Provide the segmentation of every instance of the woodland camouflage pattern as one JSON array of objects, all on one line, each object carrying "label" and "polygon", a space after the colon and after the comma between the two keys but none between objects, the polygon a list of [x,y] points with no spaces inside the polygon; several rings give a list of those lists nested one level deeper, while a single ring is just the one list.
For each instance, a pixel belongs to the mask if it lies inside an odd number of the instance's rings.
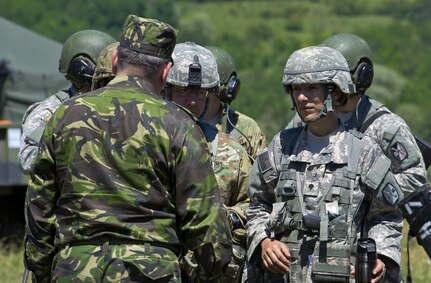
[{"label": "woodland camouflage pattern", "polygon": [[[352,195],[352,209],[357,209],[361,199],[365,197],[370,204],[367,216],[368,236],[376,240],[378,253],[392,259],[395,263],[400,264],[400,246],[402,222],[402,216],[396,206],[396,199],[393,205],[383,196],[382,189],[398,186],[389,170],[390,163],[377,144],[365,135],[359,141],[357,136],[345,131],[342,126],[330,138],[330,144],[319,153],[313,155],[307,148],[307,125],[302,129],[291,129],[285,130],[276,135],[270,144],[267,151],[262,152],[254,164],[250,176],[250,184],[248,194],[250,198],[250,205],[247,211],[248,261],[248,270],[243,274],[247,277],[245,282],[273,282],[263,280],[261,276],[265,276],[266,280],[282,280],[276,282],[312,282],[311,277],[312,268],[299,270],[291,269],[290,280],[274,274],[264,273],[261,263],[260,244],[263,239],[271,235],[277,239],[290,235],[301,235],[301,230],[293,229],[288,229],[283,225],[275,225],[285,220],[279,218],[287,212],[291,213],[289,207],[286,211],[284,202],[275,202],[276,198],[275,189],[278,185],[290,189],[288,180],[281,174],[290,168],[302,168],[295,171],[300,173],[292,176],[297,186],[301,188],[305,212],[310,212],[314,210],[319,202],[329,190],[334,182],[334,175],[330,166],[335,163],[336,167],[347,169],[348,160],[354,150],[358,150],[359,156],[356,173],[352,176],[354,181]],[[354,221],[357,226],[366,214],[365,206],[360,206],[354,218],[346,219],[347,223]],[[319,234],[309,235],[303,244],[315,241]],[[294,145],[290,137],[296,133],[299,137]],[[299,252],[298,247],[288,245],[294,254]],[[288,148],[292,148],[292,154],[286,154]],[[354,237],[354,231],[347,230]],[[344,258],[348,264],[349,257]],[[352,140],[358,141],[353,145]],[[294,164],[303,164],[295,167]],[[296,262],[294,257],[291,262]],[[380,183],[375,181],[382,179]],[[295,189],[297,195],[299,189]],[[398,194],[398,200],[402,197]],[[346,179],[341,182],[350,181]],[[332,259],[333,263],[338,261]],[[299,242],[303,241],[298,237]]]},{"label": "woodland camouflage pattern", "polygon": [[[232,238],[234,247],[232,259],[221,277],[210,282],[239,282],[242,273],[242,269],[245,259],[245,224],[246,220],[245,211],[247,209],[249,201],[247,195],[247,189],[249,173],[252,168],[244,148],[232,139],[229,135],[219,132],[215,137],[218,142],[212,141],[207,142],[212,153],[213,151],[213,146],[217,146],[215,156],[212,156],[213,169],[220,189],[221,198],[225,208],[228,213],[235,213],[239,218],[241,223],[240,227],[232,228]],[[190,273],[192,282],[209,282],[205,277],[205,272],[199,269],[190,271],[189,266],[185,266],[185,270]],[[188,253],[190,257],[193,257],[192,253]],[[209,129],[206,126],[204,130]]]},{"label": "woodland camouflage pattern", "polygon": [[176,43],[176,37],[178,32],[170,25],[154,19],[143,18],[133,15],[129,15],[124,23],[123,30],[120,42],[120,46],[135,51],[139,53],[164,59],[170,59],[171,55]]},{"label": "woodland camouflage pattern", "polygon": [[[163,246],[165,250],[182,251],[192,250],[208,276],[218,276],[230,259],[232,251],[229,223],[221,203],[217,183],[211,168],[211,160],[202,132],[188,114],[173,104],[161,99],[143,79],[121,75],[113,79],[106,87],[69,100],[60,107],[48,124],[44,134],[44,142],[29,184],[26,200],[27,235],[25,260],[28,267],[38,278],[49,278],[55,250],[70,244],[73,251],[74,245],[83,241],[105,237],[127,241],[137,240],[152,246]],[[166,276],[175,276],[173,272],[178,272],[178,253],[167,255],[164,261]],[[155,256],[143,265],[139,264],[139,259],[135,262],[144,274],[148,264],[159,261]],[[120,253],[126,255],[131,251],[117,246]],[[96,263],[88,257],[88,265],[96,267]],[[56,257],[62,257],[68,250],[64,249]]]},{"label": "woodland camouflage pattern", "polygon": [[22,133],[19,153],[18,156],[18,163],[23,172],[28,174],[32,169],[36,156],[38,152],[39,146],[46,123],[51,117],[58,107],[67,99],[68,99],[77,93],[75,88],[71,87],[68,91],[60,91],[40,102],[33,104],[28,108],[23,116],[22,123]]},{"label": "woodland camouflage pattern", "polygon": [[101,51],[97,61],[92,80],[92,84],[91,89],[94,90],[104,86],[112,79],[116,76],[113,72],[112,59],[113,52],[117,49],[118,45],[119,47],[119,42],[114,42],[106,47]]}]

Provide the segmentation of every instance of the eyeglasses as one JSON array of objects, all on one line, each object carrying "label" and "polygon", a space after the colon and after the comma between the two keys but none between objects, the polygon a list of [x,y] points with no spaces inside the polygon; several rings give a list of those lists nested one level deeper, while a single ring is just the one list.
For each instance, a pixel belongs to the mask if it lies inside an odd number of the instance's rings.
[{"label": "eyeglasses", "polygon": [[183,87],[174,86],[173,88],[172,86],[172,92],[180,97],[184,98],[190,96],[194,96],[198,99],[204,99],[206,98],[209,91],[206,89],[198,89]]}]

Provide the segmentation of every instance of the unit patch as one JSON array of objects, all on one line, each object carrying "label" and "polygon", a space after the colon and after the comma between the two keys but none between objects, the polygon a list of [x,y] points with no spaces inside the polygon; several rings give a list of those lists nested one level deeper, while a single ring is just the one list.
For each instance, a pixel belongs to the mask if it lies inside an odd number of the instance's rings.
[{"label": "unit patch", "polygon": [[390,149],[392,153],[395,157],[401,161],[402,161],[408,157],[408,154],[406,149],[403,145],[398,142],[396,142]]},{"label": "unit patch", "polygon": [[394,205],[398,202],[399,198],[399,195],[396,189],[391,184],[387,184],[383,190],[382,192],[385,200],[389,203],[389,204]]}]

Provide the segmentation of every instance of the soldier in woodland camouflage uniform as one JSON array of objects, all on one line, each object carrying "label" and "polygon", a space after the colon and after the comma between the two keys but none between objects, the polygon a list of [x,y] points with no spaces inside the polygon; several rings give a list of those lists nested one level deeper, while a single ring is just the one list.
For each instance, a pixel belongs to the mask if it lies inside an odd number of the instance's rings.
[{"label": "soldier in woodland camouflage uniform", "polygon": [[72,84],[69,89],[60,91],[42,101],[31,105],[27,110],[22,119],[22,129],[23,131],[18,159],[19,165],[23,172],[28,173],[32,170],[33,164],[38,151],[40,141],[47,121],[61,104],[64,101],[80,93],[84,93],[90,91],[92,81],[92,77],[98,56],[102,49],[116,40],[113,37],[103,32],[95,30],[84,30],[72,34],[64,43],[59,64],[59,70]]},{"label": "soldier in woodland camouflage uniform", "polygon": [[[220,188],[222,201],[226,208],[231,220],[233,240],[234,244],[232,260],[221,278],[216,282],[240,282],[245,255],[245,210],[249,204],[246,193],[248,180],[248,174],[251,168],[246,151],[242,146],[225,133],[218,132],[216,128],[200,120],[199,124],[202,128],[206,136],[212,156],[214,172]],[[174,65],[169,72],[164,93],[167,98],[191,111],[197,117],[203,118],[209,99],[218,92],[219,84],[219,75],[217,71],[217,64],[211,52],[201,46],[191,42],[176,44],[173,54]],[[202,278],[202,268],[193,269],[186,264],[183,269],[187,270],[192,282],[209,282]]]},{"label": "soldier in woodland camouflage uniform", "polygon": [[211,161],[206,141],[200,128],[196,126],[190,114],[159,97],[171,64],[171,56],[176,40],[176,30],[161,21],[130,15],[125,22],[118,52],[114,52],[114,57],[118,58],[117,75],[107,86],[71,99],[60,106],[48,123],[43,136],[44,140],[34,170],[31,174],[26,199],[26,226],[25,263],[39,282],[61,281],[68,282],[181,282],[179,256],[190,249],[208,278],[219,276],[230,260],[232,252],[231,234],[228,219],[221,203],[217,183],[211,167]]},{"label": "soldier in woodland camouflage uniform", "polygon": [[114,42],[103,49],[100,53],[98,57],[92,80],[92,84],[91,89],[94,90],[105,86],[115,77],[116,67],[113,63],[113,55],[114,51],[118,48],[120,42]]},{"label": "soldier in woodland camouflage uniform", "polygon": [[217,65],[220,78],[220,88],[218,93],[210,97],[209,106],[204,119],[208,123],[216,127],[220,131],[229,134],[232,138],[240,143],[246,150],[252,163],[253,163],[258,153],[266,147],[267,145],[265,136],[256,121],[244,114],[237,111],[230,107],[230,103],[235,99],[239,92],[240,88],[240,81],[237,75],[236,66],[233,57],[225,50],[221,48],[213,46],[204,47],[211,51],[217,61]]},{"label": "soldier in woodland camouflage uniform", "polygon": [[329,47],[306,47],[295,52],[289,57],[284,72],[283,83],[305,125],[306,126],[282,131],[275,136],[266,150],[259,154],[250,173],[250,184],[249,189],[250,205],[247,211],[248,260],[243,278],[244,282],[354,282],[354,252],[358,236],[368,236],[376,241],[378,259],[373,271],[373,282],[382,282],[385,275],[385,265],[389,261],[399,264],[401,231],[396,229],[403,218],[396,206],[402,197],[402,193],[390,170],[390,162],[378,145],[368,137],[356,132],[347,132],[333,111],[333,103],[340,95],[353,93],[354,89],[347,63],[341,53]]}]

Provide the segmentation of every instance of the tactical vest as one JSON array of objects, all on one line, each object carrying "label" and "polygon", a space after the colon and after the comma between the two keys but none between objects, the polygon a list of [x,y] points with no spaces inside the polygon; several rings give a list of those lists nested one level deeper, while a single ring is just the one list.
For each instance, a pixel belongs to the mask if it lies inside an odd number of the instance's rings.
[{"label": "tactical vest", "polygon": [[[353,194],[356,178],[358,174],[358,162],[363,144],[357,134],[348,135],[348,139],[350,152],[347,164],[341,164],[329,163],[325,165],[324,175],[333,174],[330,185],[326,187],[320,200],[316,205],[316,209],[312,211],[305,209],[304,199],[307,189],[304,185],[307,172],[314,165],[303,162],[289,160],[289,154],[283,154],[278,180],[275,189],[276,202],[279,210],[278,219],[268,225],[269,230],[280,232],[279,236],[281,241],[288,244],[291,255],[290,278],[285,278],[289,282],[349,282],[351,264],[354,265],[354,255],[357,237],[354,217],[362,201],[363,195]],[[289,139],[298,139],[290,135]]]}]

